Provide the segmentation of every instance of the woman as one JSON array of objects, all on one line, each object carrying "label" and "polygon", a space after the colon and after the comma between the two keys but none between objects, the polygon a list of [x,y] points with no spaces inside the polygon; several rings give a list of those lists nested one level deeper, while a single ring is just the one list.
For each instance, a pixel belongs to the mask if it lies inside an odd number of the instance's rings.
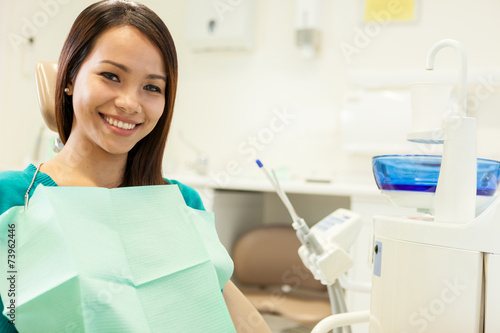
[{"label": "woman", "polygon": [[[172,118],[177,84],[177,62],[175,46],[167,27],[155,13],[143,5],[122,1],[101,1],[86,8],[78,17],[73,25],[61,52],[56,87],[56,117],[59,135],[65,146],[57,156],[41,165],[38,169],[32,165],[22,172],[10,172],[0,173],[0,215],[13,206],[23,205],[25,192],[33,180],[30,196],[38,185],[116,188],[134,186],[177,184],[186,203],[191,208],[204,210],[199,196],[193,189],[174,181],[165,180],[162,176],[162,158]],[[269,332],[262,318],[230,280],[223,287],[223,297],[237,331]],[[16,332],[5,316],[1,316],[0,332]]]}]

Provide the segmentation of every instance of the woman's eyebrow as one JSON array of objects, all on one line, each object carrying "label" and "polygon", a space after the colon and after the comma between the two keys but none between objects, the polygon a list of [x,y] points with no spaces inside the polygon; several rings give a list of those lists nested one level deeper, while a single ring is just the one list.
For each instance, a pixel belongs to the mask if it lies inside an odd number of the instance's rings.
[{"label": "woman's eyebrow", "polygon": [[130,71],[125,65],[117,63],[113,61],[109,60],[103,60],[99,62],[102,63],[107,63],[115,66],[119,68],[123,71],[127,73],[131,72]]},{"label": "woman's eyebrow", "polygon": [[165,76],[156,74],[150,74],[145,78],[150,79],[158,79],[162,80],[166,82],[167,80]]},{"label": "woman's eyebrow", "polygon": [[[130,73],[130,69],[124,65],[110,60],[103,60],[99,62],[102,63],[107,63],[113,65],[117,67],[123,71],[127,73]],[[150,74],[145,78],[150,79],[158,79],[162,80],[166,82],[167,80],[165,76],[157,74]]]}]

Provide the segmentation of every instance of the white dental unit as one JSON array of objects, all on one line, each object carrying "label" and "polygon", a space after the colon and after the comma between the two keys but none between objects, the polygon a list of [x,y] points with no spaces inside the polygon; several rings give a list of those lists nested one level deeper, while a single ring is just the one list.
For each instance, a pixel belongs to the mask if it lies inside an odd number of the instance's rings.
[{"label": "white dental unit", "polygon": [[[436,44],[428,54],[427,69],[433,69],[437,52],[444,47],[454,47],[458,52],[460,63],[457,113],[444,119],[444,132],[433,128],[408,135],[408,140],[425,143],[443,143],[443,154],[439,178],[435,193],[405,191],[404,195],[433,197],[433,205],[417,207],[431,210],[433,218],[410,219],[402,217],[374,217],[375,248],[370,321],[370,331],[378,332],[500,332],[500,243],[498,239],[500,232],[500,210],[496,210],[500,199],[492,196],[498,183],[498,165],[495,161],[476,160],[476,120],[466,116],[466,95],[467,79],[465,50],[454,40],[445,40]],[[415,197],[412,202],[418,202],[419,198]]]},{"label": "white dental unit", "polygon": [[[409,217],[374,216],[373,272],[372,277],[371,308],[369,312],[348,313],[327,317],[314,328],[313,333],[326,332],[331,329],[366,321],[370,322],[370,333],[442,333],[455,332],[462,333],[500,333],[500,196],[495,195],[500,173],[500,162],[476,158],[476,119],[467,116],[466,104],[467,68],[466,54],[462,46],[454,40],[443,40],[432,47],[427,58],[427,69],[433,69],[436,55],[442,48],[451,47],[457,51],[460,60],[458,95],[458,108],[444,119],[440,128],[433,127],[429,118],[429,126],[423,129],[422,124],[413,127],[414,132],[408,134],[408,141],[429,144],[443,144],[443,156],[407,155],[378,156],[373,159],[373,169],[378,186],[396,205],[419,208],[421,215]],[[441,108],[451,93],[439,85],[425,85],[429,103],[424,103],[424,108]],[[429,112],[412,101],[412,113]]]}]

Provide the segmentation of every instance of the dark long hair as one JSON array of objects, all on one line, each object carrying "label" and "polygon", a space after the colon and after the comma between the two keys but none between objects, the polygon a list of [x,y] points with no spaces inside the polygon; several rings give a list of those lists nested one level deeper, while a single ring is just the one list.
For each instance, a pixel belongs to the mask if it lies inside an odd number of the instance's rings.
[{"label": "dark long hair", "polygon": [[55,111],[58,130],[62,142],[66,143],[70,135],[74,115],[72,101],[72,97],[65,94],[64,90],[76,77],[82,63],[93,48],[95,42],[103,33],[109,29],[122,26],[132,26],[136,28],[149,38],[159,49],[162,54],[167,75],[167,82],[165,94],[165,105],[163,113],[154,129],[145,137],[134,146],[128,154],[124,176],[121,186],[159,185],[167,183],[162,177],[162,159],[172,119],[176,93],[178,69],[176,50],[173,40],[168,29],[162,20],[151,10],[145,6],[137,3],[117,0],[105,0],[91,5],[81,12],[75,21],[63,46],[59,60],[55,97]]}]

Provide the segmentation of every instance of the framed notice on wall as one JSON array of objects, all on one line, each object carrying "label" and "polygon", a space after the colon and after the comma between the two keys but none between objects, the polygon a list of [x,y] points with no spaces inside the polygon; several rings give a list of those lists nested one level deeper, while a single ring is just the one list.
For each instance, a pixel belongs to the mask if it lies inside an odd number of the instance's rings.
[{"label": "framed notice on wall", "polygon": [[374,21],[407,22],[412,22],[416,20],[416,4],[417,0],[364,0],[365,4],[364,9],[364,21],[367,22]]}]

